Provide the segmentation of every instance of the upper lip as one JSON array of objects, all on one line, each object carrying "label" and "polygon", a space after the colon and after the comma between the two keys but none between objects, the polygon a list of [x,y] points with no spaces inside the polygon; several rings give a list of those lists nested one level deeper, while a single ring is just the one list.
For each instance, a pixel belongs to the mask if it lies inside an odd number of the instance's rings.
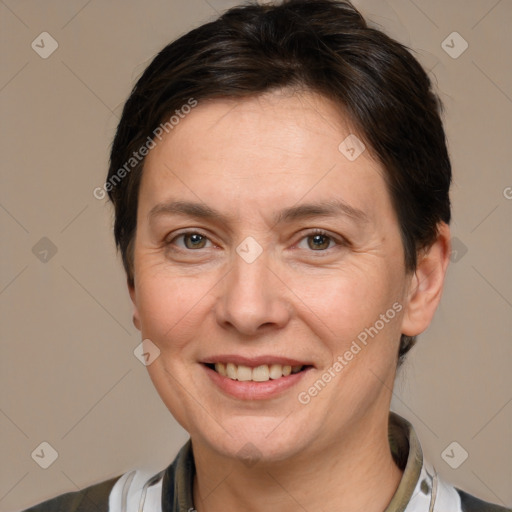
[{"label": "upper lip", "polygon": [[232,363],[236,365],[242,365],[250,367],[255,367],[267,364],[275,364],[295,366],[312,366],[312,364],[306,361],[302,361],[295,359],[285,357],[269,355],[263,355],[255,357],[246,357],[238,355],[218,355],[210,357],[202,361],[204,364],[227,363]]}]

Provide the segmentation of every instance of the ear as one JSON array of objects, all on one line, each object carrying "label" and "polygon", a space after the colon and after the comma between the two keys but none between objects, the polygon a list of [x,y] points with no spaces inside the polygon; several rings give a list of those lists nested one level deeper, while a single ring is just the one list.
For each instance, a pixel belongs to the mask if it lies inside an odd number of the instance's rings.
[{"label": "ear", "polygon": [[134,307],[133,314],[133,318],[132,318],[134,326],[140,331],[141,330],[141,326],[138,309],[137,307],[136,294],[135,288],[134,284],[131,284],[129,280],[127,280],[127,284],[130,296],[131,299]]},{"label": "ear", "polygon": [[415,336],[426,330],[431,322],[441,297],[446,273],[450,257],[451,250],[450,229],[446,223],[442,222],[438,225],[438,234],[435,242],[427,249],[418,254],[417,267],[409,285],[408,298],[402,322],[402,333],[409,336]]}]

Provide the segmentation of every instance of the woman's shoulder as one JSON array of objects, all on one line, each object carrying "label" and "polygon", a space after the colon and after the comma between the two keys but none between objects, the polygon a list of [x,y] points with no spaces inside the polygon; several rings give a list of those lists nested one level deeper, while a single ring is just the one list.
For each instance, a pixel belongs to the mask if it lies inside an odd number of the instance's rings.
[{"label": "woman's shoulder", "polygon": [[461,504],[461,508],[462,512],[511,512],[512,510],[511,508],[507,508],[481,500],[457,488],[456,489],[460,498]]},{"label": "woman's shoulder", "polygon": [[80,491],[66,493],[36,505],[22,512],[108,512],[109,506],[109,498],[113,488],[122,475],[113,478],[90,486]]},{"label": "woman's shoulder", "polygon": [[[193,464],[190,439],[181,449],[171,464],[165,469],[157,468],[153,465],[138,468],[115,477],[95,484],[79,491],[64,494],[38,504],[20,512],[113,512],[129,510],[141,510],[146,503],[150,510],[158,510],[164,493],[167,500],[172,500],[176,478],[186,489],[186,493],[190,495],[193,475]],[[171,506],[169,510],[175,510]]]}]

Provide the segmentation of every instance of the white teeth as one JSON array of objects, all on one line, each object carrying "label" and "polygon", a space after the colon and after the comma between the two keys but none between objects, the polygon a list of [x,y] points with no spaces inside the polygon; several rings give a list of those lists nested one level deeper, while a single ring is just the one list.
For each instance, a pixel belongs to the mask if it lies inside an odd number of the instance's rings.
[{"label": "white teeth", "polygon": [[222,363],[216,363],[215,365],[215,369],[219,374],[223,376],[227,376],[226,366]]},{"label": "white teeth", "polygon": [[225,376],[233,380],[263,382],[273,379],[273,380],[288,376],[293,373],[298,373],[304,367],[301,365],[293,366],[276,364],[266,365],[262,365],[253,368],[243,365],[236,365],[232,363],[215,363],[215,369],[220,375]]},{"label": "white teeth", "polygon": [[250,367],[242,365],[238,365],[237,370],[237,380],[242,381],[247,381],[252,380],[252,370]]},{"label": "white teeth", "polygon": [[262,365],[252,369],[252,380],[259,382],[269,381],[269,369],[268,365]]},{"label": "white teeth", "polygon": [[276,364],[272,364],[269,369],[269,375],[270,379],[277,379],[283,376],[283,369],[282,365]]},{"label": "white teeth", "polygon": [[227,363],[226,368],[227,372],[227,376],[232,379],[235,380],[237,379],[237,367],[232,363]]}]

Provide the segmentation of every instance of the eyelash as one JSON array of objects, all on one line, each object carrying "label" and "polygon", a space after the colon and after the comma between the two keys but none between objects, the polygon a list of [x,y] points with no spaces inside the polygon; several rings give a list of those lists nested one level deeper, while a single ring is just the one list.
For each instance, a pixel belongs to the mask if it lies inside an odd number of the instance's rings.
[{"label": "eyelash", "polygon": [[[319,228],[315,228],[301,237],[298,243],[307,238],[316,236],[320,235],[325,237],[336,244],[336,246],[344,246],[349,245],[347,241],[343,239],[338,239],[334,237],[325,231]],[[174,245],[173,242],[179,238],[188,235],[196,234],[201,236],[205,238],[211,242],[211,241],[207,235],[198,230],[191,230],[180,233],[175,236],[170,240],[165,242],[165,245],[168,246]],[[308,251],[314,253],[325,253],[335,247],[330,247],[323,250],[314,251],[314,250]],[[202,248],[196,250],[192,249],[187,249],[177,248],[176,250],[184,252],[194,252],[198,251]]]}]

